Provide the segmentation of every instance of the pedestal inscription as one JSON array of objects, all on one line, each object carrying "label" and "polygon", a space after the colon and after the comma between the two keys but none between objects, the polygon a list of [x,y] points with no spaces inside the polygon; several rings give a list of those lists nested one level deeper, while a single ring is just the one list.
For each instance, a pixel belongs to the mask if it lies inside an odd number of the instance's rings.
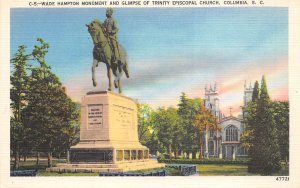
[{"label": "pedestal inscription", "polygon": [[133,125],[133,109],[124,107],[122,106],[117,105],[113,105],[113,108],[114,112],[116,115],[115,119],[118,123],[120,125],[124,127],[129,127],[127,128],[133,127],[134,123]]},{"label": "pedestal inscription", "polygon": [[103,127],[103,105],[99,104],[91,104],[93,105],[88,105],[88,129],[92,129],[101,128]]}]

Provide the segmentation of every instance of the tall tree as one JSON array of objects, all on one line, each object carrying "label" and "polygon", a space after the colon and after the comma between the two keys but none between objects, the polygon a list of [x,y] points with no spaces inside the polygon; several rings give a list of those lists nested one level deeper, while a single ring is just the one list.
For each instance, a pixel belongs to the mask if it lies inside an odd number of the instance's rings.
[{"label": "tall tree", "polygon": [[27,144],[28,140],[26,140],[28,130],[27,132],[21,120],[22,119],[21,115],[21,111],[25,108],[26,104],[26,99],[28,92],[28,79],[27,68],[29,67],[28,62],[30,58],[30,54],[26,54],[26,46],[20,45],[17,52],[11,60],[12,68],[12,73],[10,77],[11,86],[10,93],[11,105],[10,103],[12,114],[13,114],[10,118],[10,124],[11,128],[10,132],[11,150],[14,156],[14,163],[13,167],[14,169],[19,167],[19,158],[20,150],[30,144]]},{"label": "tall tree", "polygon": [[178,113],[181,119],[183,133],[182,131],[183,138],[183,151],[187,153],[187,157],[189,157],[190,153],[192,153],[192,157],[196,159],[196,154],[198,146],[197,139],[198,141],[199,136],[195,128],[194,123],[196,113],[196,108],[199,108],[199,104],[196,103],[200,101],[189,99],[184,92],[180,97],[180,101],[178,105]]},{"label": "tall tree", "polygon": [[199,149],[199,159],[203,159],[203,155],[204,142],[206,134],[206,130],[207,131],[211,129],[215,131],[219,131],[217,125],[217,119],[209,110],[205,108],[205,104],[203,100],[199,100],[198,106],[200,106],[196,109],[195,110],[196,114],[194,122],[194,125],[196,129],[196,131],[199,135],[199,139],[197,141],[200,146]]},{"label": "tall tree", "polygon": [[[254,140],[253,139],[253,130],[257,124],[257,111],[257,103],[259,99],[259,85],[258,81],[256,81],[253,89],[252,100],[252,101],[248,103],[248,104],[243,110],[243,116],[244,122],[246,126],[244,133],[241,136],[241,145],[242,147],[247,149],[249,157],[250,156],[251,158],[251,156],[256,154],[255,148],[252,148]],[[251,168],[250,166],[250,170],[251,172]]]},{"label": "tall tree", "polygon": [[64,149],[68,147],[72,142],[71,138],[74,138],[78,116],[79,115],[75,104],[67,96],[58,77],[52,72],[50,66],[48,66],[45,60],[45,57],[48,51],[49,45],[42,38],[37,38],[41,45],[36,45],[32,53],[35,60],[37,60],[39,67],[32,68],[30,87],[28,98],[28,106],[23,110],[24,116],[24,122],[31,131],[31,134],[35,141],[35,146],[37,150],[47,152],[48,154],[48,167],[52,166],[52,156],[53,152],[58,151],[61,146],[65,144]]},{"label": "tall tree", "polygon": [[268,92],[265,77],[264,75],[261,82],[261,89],[257,106],[256,119],[257,117],[257,123],[255,127],[253,127],[253,147],[255,151],[251,157],[249,167],[249,171],[259,173],[265,175],[269,175],[273,173],[273,172],[277,172],[280,168],[280,157],[279,146],[277,137],[277,133],[276,126],[274,118],[274,112],[271,106],[271,101]]},{"label": "tall tree", "polygon": [[259,98],[259,84],[257,80],[256,79],[254,86],[252,96],[252,102],[257,102]]},{"label": "tall tree", "polygon": [[285,101],[274,101],[276,102],[272,102],[272,106],[274,114],[275,122],[277,130],[277,135],[280,148],[281,161],[282,160],[289,161],[289,102]]},{"label": "tall tree", "polygon": [[151,122],[152,111],[151,107],[147,104],[138,104],[138,132],[139,140],[142,144],[146,144],[147,141],[151,135],[151,131],[153,131],[153,128]]},{"label": "tall tree", "polygon": [[153,125],[154,123],[157,130],[157,134],[159,141],[163,146],[171,158],[172,154],[173,150],[176,158],[176,154],[181,147],[182,139],[182,137],[183,139],[180,119],[177,113],[177,109],[173,108],[163,109],[165,108],[159,108],[153,115]]}]

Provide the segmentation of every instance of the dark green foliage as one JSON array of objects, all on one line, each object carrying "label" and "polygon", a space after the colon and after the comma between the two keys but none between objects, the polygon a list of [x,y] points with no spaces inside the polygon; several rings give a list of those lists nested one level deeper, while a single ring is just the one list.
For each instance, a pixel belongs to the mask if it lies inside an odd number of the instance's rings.
[{"label": "dark green foliage", "polygon": [[11,116],[10,121],[10,144],[11,142],[10,148],[13,153],[14,157],[14,169],[18,168],[19,164],[19,157],[20,153],[24,153],[25,148],[29,146],[28,139],[28,132],[25,128],[21,120],[21,111],[25,108],[26,104],[26,99],[28,94],[29,84],[29,78],[27,74],[27,68],[29,67],[28,62],[30,58],[30,54],[26,54],[26,46],[20,45],[18,51],[11,60],[12,68],[12,73],[10,77],[10,81],[11,85],[10,94],[11,103],[10,105],[13,116]]},{"label": "dark green foliage", "polygon": [[[37,40],[41,44],[34,47],[32,54],[25,55],[25,46],[20,46],[18,51],[12,60],[13,70],[11,77],[11,107],[13,114],[11,118],[11,147],[15,157],[17,159],[20,151],[23,156],[32,151],[43,151],[48,152],[48,166],[52,165],[52,153],[59,155],[67,150],[77,140],[79,128],[78,118],[79,116],[79,106],[73,102],[65,93],[65,89],[60,82],[58,77],[52,72],[50,66],[48,66],[45,59],[49,46],[43,39],[39,38]],[[38,64],[38,66],[29,66],[27,63],[31,56]],[[31,76],[27,75],[28,68],[31,72]]]},{"label": "dark green foliage", "polygon": [[214,128],[216,124],[216,119],[204,106],[203,100],[199,99],[190,99],[182,92],[178,106],[179,106],[178,110],[175,108],[160,108],[157,110],[152,110],[148,105],[142,104],[139,105],[138,121],[139,123],[139,135],[140,141],[150,149],[150,153],[155,154],[157,150],[161,153],[168,153],[165,155],[160,156],[168,158],[173,157],[178,158],[184,151],[188,156],[192,153],[193,158],[196,159],[196,153],[200,151],[200,148],[204,146],[202,142],[205,135],[205,129]]},{"label": "dark green foliage", "polygon": [[178,164],[248,164],[249,160],[247,159],[230,160],[226,159],[217,159],[211,158],[209,159],[202,160],[192,159],[159,159],[157,160],[161,163]]},{"label": "dark green foliage", "polygon": [[199,135],[195,128],[194,123],[196,112],[195,108],[199,107],[199,105],[195,104],[198,102],[197,101],[189,99],[186,97],[185,93],[182,93],[179,104],[178,113],[180,117],[182,120],[182,127],[184,131],[183,134],[184,135],[183,144],[184,151],[188,153],[196,153],[199,148],[199,144],[200,140]]},{"label": "dark green foliage", "polygon": [[274,111],[271,107],[271,102],[270,98],[268,94],[265,77],[263,76],[261,84],[261,89],[259,97],[257,104],[256,114],[254,117],[254,122],[256,122],[252,125],[253,135],[252,146],[249,152],[249,156],[251,159],[248,168],[249,172],[259,173],[263,175],[270,175],[275,172],[278,172],[280,168],[280,157],[279,146],[277,136],[277,131],[275,122],[274,117]]},{"label": "dark green foliage", "polygon": [[272,102],[272,108],[274,113],[275,125],[276,123],[278,141],[280,148],[281,160],[289,161],[289,102],[285,102],[275,101],[276,102]]},{"label": "dark green foliage", "polygon": [[157,133],[158,141],[163,145],[163,149],[165,152],[166,150],[170,157],[171,153],[174,149],[175,157],[181,147],[183,137],[182,133],[183,131],[181,125],[181,120],[177,113],[177,109],[173,108],[163,109],[165,108],[159,108],[153,115],[153,122],[155,125],[156,130],[157,128]]},{"label": "dark green foliage", "polygon": [[45,56],[48,51],[49,45],[39,38],[40,46],[36,45],[32,53],[34,58],[35,58],[41,67],[31,68],[32,72],[27,107],[23,110],[24,124],[31,130],[31,134],[36,150],[48,152],[48,166],[52,166],[52,156],[53,152],[60,153],[66,151],[73,143],[77,131],[79,111],[78,106],[68,98],[62,85],[58,78],[51,70],[50,66],[47,65],[45,61]]},{"label": "dark green foliage", "polygon": [[180,101],[178,105],[178,113],[182,121],[182,128],[184,131],[182,134],[184,135],[183,144],[183,151],[187,153],[188,157],[191,152],[194,159],[196,156],[196,152],[200,150],[201,133],[203,136],[203,130],[198,120],[199,119],[199,115],[203,114],[203,110],[202,107],[203,103],[201,99],[188,99],[185,94],[184,92],[180,97]]},{"label": "dark green foliage", "polygon": [[252,98],[252,102],[256,102],[259,98],[259,84],[257,80],[256,81],[253,89]]}]

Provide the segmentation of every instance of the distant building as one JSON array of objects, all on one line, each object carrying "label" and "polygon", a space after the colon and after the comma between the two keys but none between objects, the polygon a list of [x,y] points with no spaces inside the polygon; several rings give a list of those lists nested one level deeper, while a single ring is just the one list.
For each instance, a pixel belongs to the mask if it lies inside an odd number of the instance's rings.
[{"label": "distant building", "polygon": [[[241,145],[240,138],[241,134],[245,131],[245,127],[243,121],[243,119],[239,117],[235,117],[230,114],[227,118],[220,110],[218,92],[216,82],[213,88],[210,85],[210,88],[205,87],[205,107],[216,117],[217,121],[218,130],[206,130],[206,135],[205,133],[203,152],[206,157],[233,158],[247,156],[247,151],[243,148],[239,146]],[[252,100],[252,95],[253,89],[250,82],[250,84],[248,88],[245,81],[244,90],[244,106],[242,107],[242,111],[248,104],[248,102]]]}]

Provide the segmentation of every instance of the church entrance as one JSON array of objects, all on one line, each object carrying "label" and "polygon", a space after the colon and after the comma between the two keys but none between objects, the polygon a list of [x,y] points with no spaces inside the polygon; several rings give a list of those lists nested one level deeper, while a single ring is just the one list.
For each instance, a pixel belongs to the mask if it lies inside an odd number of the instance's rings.
[{"label": "church entrance", "polygon": [[235,157],[236,153],[236,149],[234,145],[226,145],[225,148],[224,157],[227,159],[233,159]]}]

